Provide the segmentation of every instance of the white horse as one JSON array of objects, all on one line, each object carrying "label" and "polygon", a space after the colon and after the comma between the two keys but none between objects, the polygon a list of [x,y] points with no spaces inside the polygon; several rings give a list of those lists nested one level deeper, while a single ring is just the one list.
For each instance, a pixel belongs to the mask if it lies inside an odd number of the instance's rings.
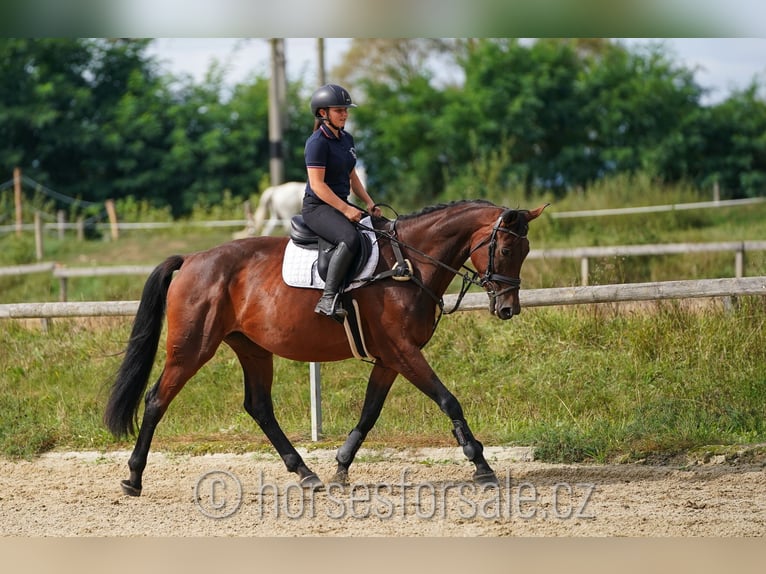
[{"label": "white horse", "polygon": [[[289,234],[291,217],[301,212],[303,198],[305,193],[306,183],[293,181],[269,187],[263,191],[253,217],[252,226],[248,223],[248,235],[270,235],[280,223],[285,231]],[[356,172],[362,183],[366,188],[366,172],[363,166],[356,166]],[[268,211],[268,220],[266,217]]]},{"label": "white horse", "polygon": [[[269,187],[263,191],[257,207],[253,217],[253,235],[270,235],[277,225],[281,224],[285,231],[289,231],[291,217],[301,212],[302,202],[307,183],[295,181]],[[265,218],[268,211],[268,219]]]}]

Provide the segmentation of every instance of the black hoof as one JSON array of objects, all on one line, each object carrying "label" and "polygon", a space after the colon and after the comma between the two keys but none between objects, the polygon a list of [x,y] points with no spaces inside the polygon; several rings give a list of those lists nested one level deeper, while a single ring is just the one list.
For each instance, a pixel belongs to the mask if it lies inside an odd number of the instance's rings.
[{"label": "black hoof", "polygon": [[495,473],[492,471],[480,473],[477,471],[474,475],[474,481],[478,484],[483,485],[498,486],[499,482]]},{"label": "black hoof", "polygon": [[141,495],[142,489],[132,486],[129,480],[122,480],[121,483],[121,487],[124,494],[131,496],[137,497]]},{"label": "black hoof", "polygon": [[312,474],[305,476],[300,481],[300,486],[307,490],[320,491],[324,489],[324,485],[320,478],[316,474],[312,473]]},{"label": "black hoof", "polygon": [[349,483],[348,471],[342,470],[338,470],[332,478],[330,482],[333,484],[337,484],[341,486],[347,486]]}]

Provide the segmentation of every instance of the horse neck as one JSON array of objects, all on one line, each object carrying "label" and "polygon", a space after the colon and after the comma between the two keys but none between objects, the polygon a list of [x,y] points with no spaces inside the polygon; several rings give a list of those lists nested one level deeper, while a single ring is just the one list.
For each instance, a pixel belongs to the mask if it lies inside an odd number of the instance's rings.
[{"label": "horse neck", "polygon": [[399,237],[402,242],[416,248],[450,268],[430,263],[423,257],[415,257],[423,282],[440,295],[446,290],[456,273],[469,257],[471,247],[476,241],[476,236],[480,234],[488,236],[501,208],[483,203],[461,202],[427,213],[403,220],[397,228]]}]

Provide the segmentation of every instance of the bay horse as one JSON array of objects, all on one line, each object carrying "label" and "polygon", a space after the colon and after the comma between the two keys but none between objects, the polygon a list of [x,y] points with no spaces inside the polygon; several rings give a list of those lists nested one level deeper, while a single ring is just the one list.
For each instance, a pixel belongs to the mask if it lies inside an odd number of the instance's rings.
[{"label": "bay horse", "polygon": [[[232,348],[244,372],[244,407],[269,439],[289,471],[297,474],[303,488],[322,489],[324,483],[306,464],[282,430],[274,414],[271,395],[274,355],[305,362],[330,362],[353,357],[342,325],[312,311],[322,291],[287,286],[280,275],[287,237],[254,237],[230,241],[206,251],[169,257],[152,271],[145,284],[125,354],[113,382],[104,415],[105,426],[118,438],[134,432],[141,398],[151,373],[165,317],[167,322],[166,360],[158,380],[145,395],[143,417],[129,462],[130,476],[122,482],[123,493],[139,497],[152,436],[169,405],[188,380],[212,357],[223,341]],[[347,484],[349,468],[361,444],[377,420],[389,390],[399,373],[434,401],[453,423],[452,432],[467,459],[475,465],[474,481],[497,485],[497,477],[483,455],[483,447],[470,430],[459,402],[429,366],[421,351],[432,335],[443,310],[442,296],[457,273],[464,277],[463,295],[473,282],[488,292],[490,313],[505,321],[520,313],[519,292],[521,266],[529,250],[528,223],[539,216],[547,204],[532,210],[507,209],[482,200],[462,201],[426,208],[418,213],[397,217],[393,222],[383,218],[374,219],[380,253],[377,271],[383,276],[404,256],[412,267],[411,281],[394,280],[390,275],[353,290],[364,324],[366,347],[374,358],[359,421],[336,453],[337,470],[332,482]],[[464,266],[470,257],[474,270]]]}]

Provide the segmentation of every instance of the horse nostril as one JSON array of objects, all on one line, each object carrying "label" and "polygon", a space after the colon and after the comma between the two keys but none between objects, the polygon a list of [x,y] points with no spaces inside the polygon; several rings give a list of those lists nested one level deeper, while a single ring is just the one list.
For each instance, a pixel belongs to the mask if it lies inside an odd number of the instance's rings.
[{"label": "horse nostril", "polygon": [[514,315],[513,310],[511,307],[504,307],[500,309],[499,316],[500,319],[505,320],[511,319]]}]

